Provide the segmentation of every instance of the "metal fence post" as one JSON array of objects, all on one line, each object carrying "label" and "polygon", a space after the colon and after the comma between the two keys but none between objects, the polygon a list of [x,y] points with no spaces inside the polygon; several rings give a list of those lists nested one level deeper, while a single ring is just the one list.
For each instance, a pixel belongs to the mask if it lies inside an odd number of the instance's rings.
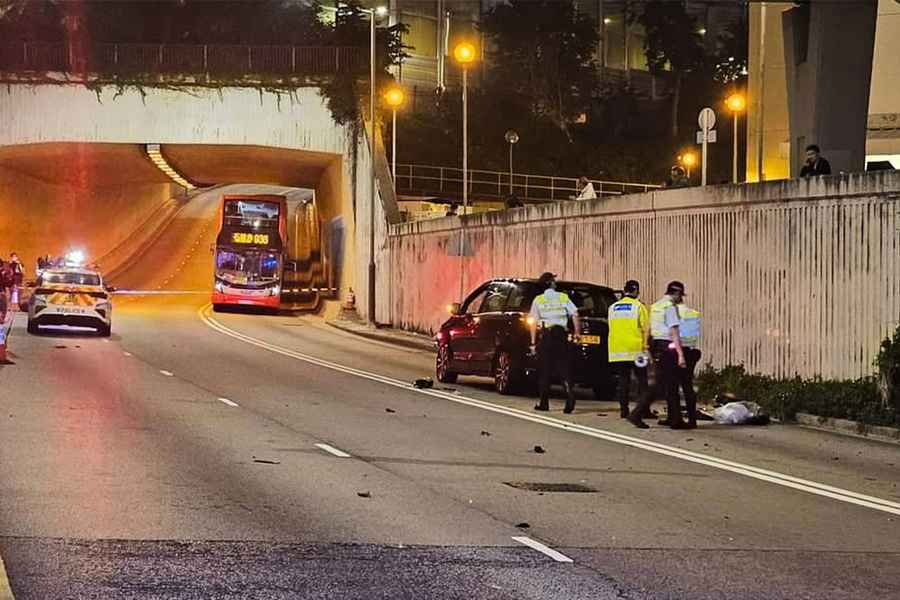
[{"label": "metal fence post", "polygon": [[247,49],[248,67],[248,71],[252,72],[252,46],[248,46]]},{"label": "metal fence post", "polygon": [[291,71],[292,73],[296,73],[296,46],[291,45]]},{"label": "metal fence post", "polygon": [[162,70],[163,65],[164,61],[163,56],[164,49],[164,45],[160,43],[158,50],[158,64],[157,66]]},{"label": "metal fence post", "polygon": [[203,63],[202,67],[204,73],[208,73],[208,47],[205,43],[203,46]]},{"label": "metal fence post", "polygon": [[439,187],[439,191],[443,192],[444,190],[444,169],[443,167],[439,167],[439,180],[440,182]]},{"label": "metal fence post", "polygon": [[28,63],[28,44],[27,42],[23,42],[23,66],[27,67]]},{"label": "metal fence post", "polygon": [[114,44],[113,47],[113,63],[114,65],[118,65],[118,44]]}]

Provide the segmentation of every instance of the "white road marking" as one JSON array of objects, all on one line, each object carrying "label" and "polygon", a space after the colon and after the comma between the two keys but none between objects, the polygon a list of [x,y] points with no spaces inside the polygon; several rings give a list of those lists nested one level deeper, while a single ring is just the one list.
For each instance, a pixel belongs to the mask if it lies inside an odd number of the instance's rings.
[{"label": "white road marking", "polygon": [[229,406],[234,407],[238,407],[240,406],[236,403],[226,398],[222,397],[221,396],[218,400],[223,403]]},{"label": "white road marking", "polygon": [[351,455],[345,452],[327,444],[322,443],[318,443],[314,445],[328,453],[340,458],[351,458]]},{"label": "white road marking", "polygon": [[477,399],[433,389],[417,389],[403,381],[342,365],[290,350],[229,329],[209,315],[211,307],[209,304],[197,311],[201,319],[209,327],[225,335],[244,342],[294,359],[409,391],[438,398],[562,430],[644,450],[690,462],[726,471],[789,488],[900,516],[900,503],[804,479],[647,440],[594,428],[579,424],[520,410],[501,406]]},{"label": "white road marking", "polygon": [[512,539],[522,544],[538,551],[550,557],[554,560],[563,563],[573,563],[572,559],[553,549],[537,541],[525,536],[513,536]]},{"label": "white road marking", "polygon": [[133,356],[132,355],[131,353],[126,351],[127,352],[123,352],[124,356],[129,357]]},{"label": "white road marking", "polygon": [[166,370],[160,370],[159,372],[163,375],[168,377],[172,377],[175,375],[171,372]]},{"label": "white road marking", "polygon": [[4,563],[1,556],[0,558],[0,600],[15,600],[8,578]]}]

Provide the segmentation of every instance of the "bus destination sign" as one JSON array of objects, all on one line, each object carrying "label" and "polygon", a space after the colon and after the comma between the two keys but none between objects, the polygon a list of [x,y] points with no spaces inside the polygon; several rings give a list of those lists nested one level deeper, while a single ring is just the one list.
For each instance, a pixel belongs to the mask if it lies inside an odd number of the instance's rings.
[{"label": "bus destination sign", "polygon": [[233,232],[231,238],[233,243],[240,244],[265,245],[269,245],[269,234],[263,233]]}]

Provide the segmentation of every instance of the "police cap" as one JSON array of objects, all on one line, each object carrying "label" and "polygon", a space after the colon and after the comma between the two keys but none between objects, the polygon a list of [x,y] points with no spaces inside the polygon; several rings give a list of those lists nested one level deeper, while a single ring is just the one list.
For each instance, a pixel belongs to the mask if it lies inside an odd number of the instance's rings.
[{"label": "police cap", "polygon": [[544,272],[538,279],[539,284],[544,285],[548,285],[557,278],[555,273],[549,272]]},{"label": "police cap", "polygon": [[671,294],[676,292],[680,292],[684,295],[686,295],[685,291],[685,287],[683,283],[676,280],[668,283],[666,290],[666,294]]},{"label": "police cap", "polygon": [[638,281],[634,280],[628,280],[624,286],[624,291],[628,293],[640,292],[640,285]]}]

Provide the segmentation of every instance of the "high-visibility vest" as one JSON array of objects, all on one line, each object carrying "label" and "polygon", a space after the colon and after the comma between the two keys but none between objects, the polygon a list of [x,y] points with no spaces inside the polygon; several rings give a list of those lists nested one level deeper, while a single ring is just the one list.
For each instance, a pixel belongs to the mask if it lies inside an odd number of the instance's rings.
[{"label": "high-visibility vest", "polygon": [[665,315],[669,307],[675,306],[669,296],[665,296],[651,306],[650,313],[650,322],[651,338],[656,339],[668,340],[671,339],[670,333],[665,321]]},{"label": "high-visibility vest", "polygon": [[536,318],[539,325],[544,325],[548,327],[558,326],[567,327],[568,325],[569,312],[567,306],[570,300],[567,294],[563,293],[559,293],[557,298],[548,298],[546,292],[535,298],[534,303],[536,310]]},{"label": "high-visibility vest", "polygon": [[687,307],[680,307],[681,323],[679,330],[680,338],[683,346],[693,348],[698,348],[701,329],[701,314],[698,310]]},{"label": "high-visibility vest", "polygon": [[648,316],[647,308],[638,300],[627,296],[610,306],[608,313],[609,336],[608,343],[609,362],[633,362],[646,348]]}]

